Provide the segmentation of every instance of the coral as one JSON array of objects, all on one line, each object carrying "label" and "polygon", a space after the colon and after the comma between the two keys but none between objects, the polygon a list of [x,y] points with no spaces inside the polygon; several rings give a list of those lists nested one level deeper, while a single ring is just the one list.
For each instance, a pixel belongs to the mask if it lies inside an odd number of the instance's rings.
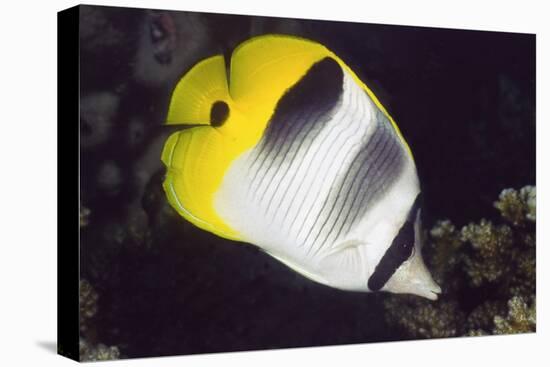
[{"label": "coral", "polygon": [[500,212],[503,218],[516,226],[524,224],[526,221],[535,222],[536,220],[536,188],[533,186],[524,186],[519,192],[512,189],[505,189],[500,193],[499,200],[493,204]]},{"label": "coral", "polygon": [[477,333],[480,332],[487,333],[493,327],[493,323],[494,315],[500,315],[506,313],[506,306],[500,301],[486,301],[473,309],[469,314],[466,321],[466,328],[469,332],[473,332]]},{"label": "coral", "polygon": [[506,189],[502,191],[494,205],[504,223],[496,223],[483,218],[479,223],[470,223],[458,230],[449,220],[438,221],[429,233],[431,238],[426,242],[425,252],[434,276],[444,291],[437,303],[411,296],[393,295],[385,301],[386,321],[403,329],[410,337],[423,338],[458,336],[473,336],[532,332],[536,330],[535,278],[536,274],[535,243],[536,191],[535,186],[526,186],[520,190]]},{"label": "coral", "polygon": [[120,352],[117,346],[112,346],[108,347],[103,344],[99,344],[95,346],[92,345],[82,338],[80,338],[79,345],[80,357],[80,361],[104,361],[118,359],[120,358]]},{"label": "coral", "polygon": [[80,280],[79,305],[79,309],[80,331],[85,332],[88,327],[88,320],[92,318],[96,314],[97,310],[97,305],[98,295],[87,280]]},{"label": "coral", "polygon": [[508,301],[508,307],[509,309],[507,317],[495,316],[494,321],[495,326],[493,330],[494,334],[510,334],[534,332],[536,331],[536,301],[534,298],[530,306],[526,303],[522,297],[515,296]]},{"label": "coral", "polygon": [[[428,301],[418,299],[414,296],[404,295],[388,300],[384,305],[388,314],[392,316],[398,314],[400,315],[396,322],[400,327],[404,328],[411,337],[420,338],[436,338],[457,336],[461,334],[462,325],[464,324],[464,316],[460,310],[457,303],[452,301],[448,301],[442,302],[436,305]],[[394,323],[394,319],[390,319],[389,322]]]},{"label": "coral", "polygon": [[492,282],[498,281],[502,276],[510,271],[509,266],[510,262],[508,258],[512,255],[514,242],[511,228],[506,225],[495,226],[494,224],[484,219],[478,224],[470,224],[461,229],[462,241],[470,243],[475,252],[475,256],[465,258],[466,270],[472,281],[475,286],[481,286],[485,281]]},{"label": "coral", "polygon": [[480,329],[471,329],[473,330],[469,330],[465,335],[466,336],[484,336],[489,335],[486,332]]},{"label": "coral", "polygon": [[432,262],[434,265],[433,274],[437,283],[442,283],[447,276],[450,269],[452,269],[462,260],[460,256],[457,256],[459,248],[463,245],[460,235],[455,226],[449,220],[444,220],[436,223],[436,225],[431,229],[430,234],[433,241],[430,245],[432,250]]},{"label": "coral", "polygon": [[94,345],[88,341],[90,337],[95,334],[92,326],[90,320],[92,320],[97,313],[98,309],[97,303],[98,299],[98,294],[87,280],[81,278],[80,282],[79,301],[80,306],[79,310],[80,338],[79,343],[80,361],[102,361],[106,360],[119,359],[120,353],[118,347],[114,346],[108,347],[101,343]]}]

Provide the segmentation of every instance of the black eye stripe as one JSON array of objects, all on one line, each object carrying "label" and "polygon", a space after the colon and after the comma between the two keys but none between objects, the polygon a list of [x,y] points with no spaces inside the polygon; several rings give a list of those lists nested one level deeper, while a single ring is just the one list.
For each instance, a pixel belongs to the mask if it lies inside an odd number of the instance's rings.
[{"label": "black eye stripe", "polygon": [[376,266],[375,270],[368,280],[368,286],[371,291],[376,291],[381,289],[391,277],[401,264],[411,257],[414,252],[415,234],[414,225],[417,213],[419,209],[421,196],[419,194],[410,209],[406,220],[393,240],[392,243]]}]

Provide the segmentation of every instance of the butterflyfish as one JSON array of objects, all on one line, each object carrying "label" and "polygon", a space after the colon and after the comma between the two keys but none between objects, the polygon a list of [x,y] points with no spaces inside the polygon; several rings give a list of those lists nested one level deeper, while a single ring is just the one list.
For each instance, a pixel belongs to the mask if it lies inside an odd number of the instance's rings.
[{"label": "butterflyfish", "polygon": [[173,90],[167,116],[167,125],[182,125],[182,129],[168,137],[163,150],[162,160],[167,169],[163,186],[170,204],[185,219],[200,228],[224,238],[252,244],[307,278],[331,287],[349,291],[409,293],[435,300],[441,289],[433,280],[421,256],[421,192],[414,160],[410,149],[393,119],[374,94],[338,56],[317,42],[291,36],[267,35],[250,39],[236,47],[227,63],[221,54],[201,60],[181,78]]}]

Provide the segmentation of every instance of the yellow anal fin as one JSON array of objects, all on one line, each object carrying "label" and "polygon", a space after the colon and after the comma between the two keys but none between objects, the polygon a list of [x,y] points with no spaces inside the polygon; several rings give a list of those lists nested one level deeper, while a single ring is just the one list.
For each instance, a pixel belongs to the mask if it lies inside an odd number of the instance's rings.
[{"label": "yellow anal fin", "polygon": [[210,117],[212,105],[217,101],[229,102],[230,98],[228,91],[227,79],[225,62],[222,54],[205,59],[197,64],[179,81],[174,90],[171,99],[166,124],[179,124],[206,125],[210,124]]}]

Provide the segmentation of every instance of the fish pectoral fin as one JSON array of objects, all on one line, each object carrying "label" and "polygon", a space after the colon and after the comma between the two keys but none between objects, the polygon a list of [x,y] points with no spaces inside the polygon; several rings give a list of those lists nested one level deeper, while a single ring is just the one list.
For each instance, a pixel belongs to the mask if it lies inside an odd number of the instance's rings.
[{"label": "fish pectoral fin", "polygon": [[[367,245],[364,241],[356,240],[348,240],[337,246],[331,251],[324,256],[320,263],[326,271],[340,271],[344,268],[348,276],[354,277],[360,275],[364,270],[364,264],[361,249]],[[345,274],[341,275],[345,277]]]}]

